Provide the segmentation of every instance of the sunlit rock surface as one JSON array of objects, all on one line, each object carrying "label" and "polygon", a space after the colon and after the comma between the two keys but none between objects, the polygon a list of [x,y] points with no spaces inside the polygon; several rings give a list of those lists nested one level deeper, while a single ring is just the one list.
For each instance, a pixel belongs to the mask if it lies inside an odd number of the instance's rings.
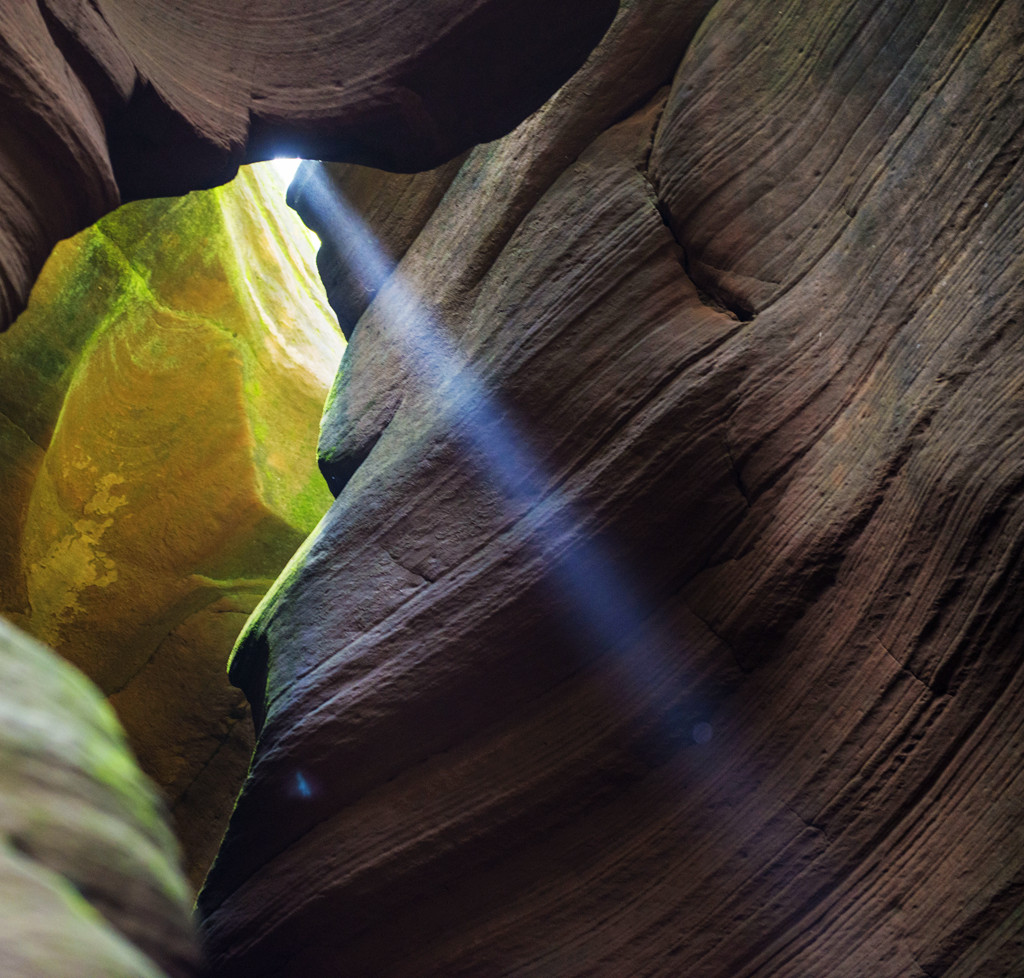
[{"label": "sunlit rock surface", "polygon": [[[511,137],[472,152],[401,261],[399,275],[426,307],[411,315],[400,283],[386,281],[358,322],[322,428],[321,462],[340,494],[328,517],[258,612],[232,664],[265,719],[253,769],[199,906],[218,976],[699,976],[705,978],[1019,975],[1024,944],[1024,620],[1023,283],[1024,225],[1024,10],[1019,3],[858,0],[706,3],[634,0],[584,71]],[[451,375],[405,350],[417,329],[443,322],[469,366]],[[500,405],[485,411],[469,371]]]},{"label": "sunlit rock surface", "polygon": [[198,883],[212,856],[248,761],[252,731],[244,701],[225,679],[227,654],[248,613],[331,501],[314,462],[322,400],[345,345],[312,265],[314,244],[284,203],[284,187],[272,173],[245,171],[228,188],[130,205],[57,248],[36,287],[29,309],[0,341],[0,408],[3,554],[0,569],[0,608],[85,671],[111,699],[147,772],[165,790],[180,827],[194,881]]},{"label": "sunlit rock surface", "polygon": [[191,892],[179,869],[177,847],[162,801],[134,762],[112,710],[92,684],[51,652],[0,618],[0,901],[0,969],[6,978],[187,978],[198,974],[198,952],[190,919]]},{"label": "sunlit rock surface", "polygon": [[[499,409],[483,411],[475,385],[401,352],[410,331],[397,284],[376,280],[335,307],[365,309],[331,400],[319,452],[340,499],[261,610],[232,662],[264,729],[254,771],[201,904],[218,976],[694,975],[703,977],[1015,976],[1022,960],[1022,456],[1022,4],[1013,1],[867,0],[631,0],[591,66],[511,138],[473,152],[401,259],[404,279],[447,327]],[[603,3],[473,2],[220,4],[50,0],[0,9],[0,321],[9,322],[53,242],[135,191],[212,182],[277,132],[338,158],[432,166],[474,141],[549,56],[565,76],[603,27]],[[114,484],[91,494],[89,520],[102,525],[120,494]],[[28,444],[12,473],[40,464]]]},{"label": "sunlit rock surface", "polygon": [[614,16],[615,0],[271,0],[254,5],[240,0],[94,0],[44,0],[0,4],[0,330],[23,309],[31,284],[56,241],[80,230],[124,201],[183,192],[228,181],[240,163],[270,158],[282,149],[309,158],[342,160],[409,170],[438,165],[480,141],[505,134],[532,111],[580,65]]}]

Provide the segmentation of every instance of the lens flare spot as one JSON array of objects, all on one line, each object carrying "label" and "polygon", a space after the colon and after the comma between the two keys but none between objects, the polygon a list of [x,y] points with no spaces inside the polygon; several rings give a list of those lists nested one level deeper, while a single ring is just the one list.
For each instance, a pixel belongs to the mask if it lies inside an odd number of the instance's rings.
[{"label": "lens flare spot", "polygon": [[312,797],[313,791],[309,782],[301,771],[295,772],[294,789],[294,793],[299,797],[304,798],[308,798]]},{"label": "lens flare spot", "polygon": [[692,738],[695,744],[705,744],[711,741],[712,737],[712,725],[704,720],[695,724],[692,729]]}]

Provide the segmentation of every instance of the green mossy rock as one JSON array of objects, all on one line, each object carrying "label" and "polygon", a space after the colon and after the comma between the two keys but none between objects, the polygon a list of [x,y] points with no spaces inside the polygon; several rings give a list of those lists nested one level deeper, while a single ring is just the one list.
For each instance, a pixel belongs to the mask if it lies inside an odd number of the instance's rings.
[{"label": "green mossy rock", "polygon": [[0,609],[85,671],[112,699],[144,767],[160,784],[175,809],[196,882],[209,861],[247,764],[251,736],[243,699],[223,675],[228,651],[246,616],[332,501],[314,463],[322,402],[345,346],[315,271],[315,242],[287,207],[278,177],[248,167],[231,185],[181,198],[144,201],[126,206],[56,249],[34,291],[29,308],[0,341],[0,466],[4,504],[0,519]]},{"label": "green mossy rock", "polygon": [[191,925],[189,887],[178,868],[178,851],[162,801],[134,762],[114,713],[94,685],[35,641],[0,618],[0,896],[4,909],[0,932],[0,971],[9,978],[62,978],[69,975],[100,978],[161,978],[166,975],[187,976],[198,972],[198,954]]}]

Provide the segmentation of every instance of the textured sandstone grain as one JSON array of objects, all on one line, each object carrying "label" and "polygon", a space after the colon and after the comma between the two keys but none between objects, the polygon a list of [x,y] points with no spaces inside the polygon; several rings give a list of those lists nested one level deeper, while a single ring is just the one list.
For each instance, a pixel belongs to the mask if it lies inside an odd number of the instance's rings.
[{"label": "textured sandstone grain", "polygon": [[[335,308],[364,311],[331,397],[320,441],[321,465],[340,498],[258,612],[231,665],[262,727],[255,765],[200,906],[217,976],[623,975],[1003,977],[1021,972],[1024,894],[1021,549],[1024,188],[1023,7],[1014,0],[782,0],[776,3],[632,0],[585,69],[512,136],[472,152],[413,242],[396,247],[401,283],[332,278]],[[34,5],[0,11],[6,90],[32,93],[4,112],[2,140],[4,316],[9,319],[52,240],[114,203],[137,176],[163,187],[217,179],[278,126],[298,141],[343,136],[394,162],[395,141],[432,164],[484,134],[460,129],[462,54],[489,74],[494,48],[445,48],[444,3],[394,5],[397,29],[383,36],[357,3],[308,19],[324,42],[293,48],[275,16],[218,29],[230,6],[51,3],[48,28]],[[394,59],[422,37],[424,70],[449,126],[436,138]],[[417,329],[441,321],[467,363],[461,375],[424,356]],[[335,173],[382,230],[391,181]],[[350,36],[364,62],[383,65],[367,103],[345,85],[359,59],[330,60]],[[303,58],[310,72],[276,91],[277,71]],[[21,444],[27,470],[37,464],[24,430],[3,430],[3,443]],[[567,6],[519,4],[525,26]],[[426,305],[412,320],[397,315],[411,289]],[[266,63],[245,60],[255,38]],[[555,51],[565,36],[538,30]]]},{"label": "textured sandstone grain", "polygon": [[[1021,547],[1024,178],[1023,11],[1019,4],[792,0],[766,7],[735,0],[703,7],[631,2],[583,72],[509,138],[473,152],[356,327],[321,430],[321,465],[341,493],[327,518],[257,613],[231,667],[261,715],[260,748],[199,907],[218,975],[421,975],[1004,976],[1020,970],[1024,892]],[[439,321],[467,361],[462,375],[418,360],[416,329]],[[511,425],[528,445],[518,483],[496,465],[487,439]],[[623,59],[684,11],[650,75],[627,71]],[[498,420],[480,405],[470,376],[499,403]],[[411,320],[398,316],[410,289],[425,305]]]},{"label": "textured sandstone grain", "polygon": [[314,204],[311,198],[325,191],[320,187],[324,176],[332,194],[343,194],[371,226],[381,249],[392,263],[400,260],[442,198],[464,161],[459,157],[434,170],[413,174],[389,173],[360,166],[306,163],[300,167],[288,191],[288,203],[304,215],[310,227],[323,241],[317,256],[317,266],[345,337],[350,337],[356,323],[371,302],[383,281],[362,282],[349,271],[352,260],[351,245],[335,227],[331,210]]}]

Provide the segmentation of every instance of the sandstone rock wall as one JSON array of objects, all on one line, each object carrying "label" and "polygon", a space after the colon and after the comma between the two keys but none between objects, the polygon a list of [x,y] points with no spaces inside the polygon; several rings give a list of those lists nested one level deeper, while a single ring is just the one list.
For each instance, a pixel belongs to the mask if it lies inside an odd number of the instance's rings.
[{"label": "sandstone rock wall", "polygon": [[56,240],[72,235],[124,201],[184,192],[229,181],[240,163],[270,158],[283,149],[298,155],[417,169],[438,165],[478,141],[503,135],[538,105],[579,66],[614,15],[615,0],[437,0],[273,0],[256,5],[194,1],[169,5],[161,0],[44,0],[8,0],[0,6],[0,328],[6,327],[22,309],[34,280]]},{"label": "sandstone rock wall", "polygon": [[[329,515],[252,619],[231,670],[256,707],[262,731],[254,765],[199,906],[218,975],[420,975],[1001,976],[1019,971],[1024,887],[1021,578],[1022,391],[1022,5],[794,0],[768,5],[732,0],[708,3],[629,2],[586,68],[514,134],[471,153],[397,267],[359,286],[375,297],[356,325],[321,428],[321,466],[339,495]],[[337,173],[314,194],[309,170],[298,204],[325,225],[334,192],[356,178]],[[335,308],[366,301],[339,275]],[[336,252],[353,253],[351,221],[341,216]]]},{"label": "sandstone rock wall", "polygon": [[[320,432],[320,465],[339,498],[257,613],[231,664],[262,730],[252,773],[200,905],[217,976],[326,975],[1004,976],[1019,973],[1022,939],[1021,481],[1022,5],[1014,0],[630,1],[585,70],[510,137],[473,151],[458,170],[417,181],[416,199],[438,201],[398,236],[399,276],[381,266],[331,279],[335,307],[359,317]],[[395,2],[382,33],[379,4],[295,4],[292,34],[270,3],[241,20],[232,6],[49,3],[0,8],[4,104],[0,125],[2,319],[9,322],[51,243],[127,195],[218,180],[277,133],[330,158],[430,166],[481,138],[534,59],[569,74],[611,12],[597,3],[473,3]],[[372,181],[352,195],[375,223],[404,189]],[[352,255],[350,220],[336,221],[334,254]],[[317,194],[353,189],[365,176],[338,172]]]},{"label": "sandstone rock wall", "polygon": [[161,800],[134,763],[112,710],[92,684],[54,654],[0,618],[0,893],[5,907],[0,928],[0,961],[7,978],[190,978],[199,974],[199,954],[190,919],[191,893],[178,868],[178,850]]},{"label": "sandstone rock wall", "polygon": [[225,680],[225,659],[246,617],[331,501],[313,459],[321,405],[344,346],[312,266],[313,245],[284,204],[283,182],[247,169],[227,188],[128,206],[57,248],[38,283],[27,311],[0,341],[0,402],[3,545],[0,569],[0,610],[76,664],[111,697],[144,768],[167,794],[185,844],[190,875],[197,886],[212,858],[248,762],[253,737],[244,700]]}]

